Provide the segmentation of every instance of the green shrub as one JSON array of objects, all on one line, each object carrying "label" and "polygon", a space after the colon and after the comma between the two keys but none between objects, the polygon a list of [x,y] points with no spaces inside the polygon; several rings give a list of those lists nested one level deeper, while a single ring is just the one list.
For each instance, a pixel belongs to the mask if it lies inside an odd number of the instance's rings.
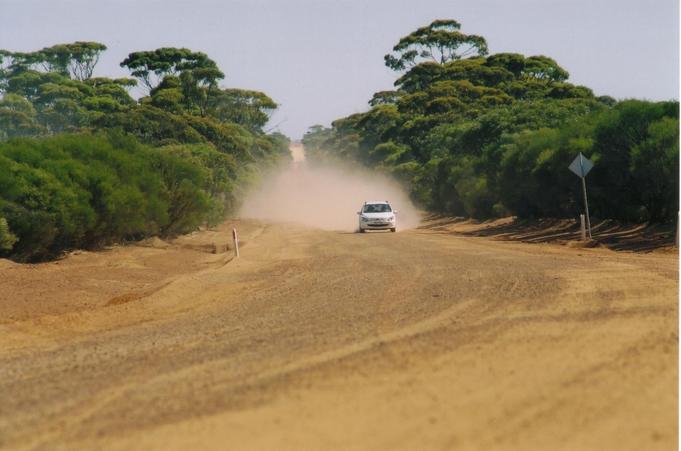
[{"label": "green shrub", "polygon": [[19,241],[11,249],[12,257],[19,260],[39,260],[53,257],[66,249],[96,246],[122,240],[139,238],[156,234],[172,235],[193,230],[202,223],[217,223],[233,205],[232,191],[237,169],[234,157],[220,152],[210,145],[184,145],[153,149],[140,144],[134,137],[117,132],[62,135],[40,139],[15,139],[0,144],[0,214]]},{"label": "green shrub", "polygon": [[6,219],[0,216],[0,251],[10,251],[16,242],[18,238],[10,231],[8,223]]}]

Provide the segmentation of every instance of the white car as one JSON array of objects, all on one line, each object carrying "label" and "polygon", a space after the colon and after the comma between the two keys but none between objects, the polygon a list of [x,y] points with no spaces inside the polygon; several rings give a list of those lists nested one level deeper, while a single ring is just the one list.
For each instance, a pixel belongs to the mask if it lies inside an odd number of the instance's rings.
[{"label": "white car", "polygon": [[392,232],[396,232],[396,217],[397,211],[393,210],[387,201],[366,201],[360,211],[356,213],[359,215],[359,232],[363,233],[369,230],[389,230]]}]

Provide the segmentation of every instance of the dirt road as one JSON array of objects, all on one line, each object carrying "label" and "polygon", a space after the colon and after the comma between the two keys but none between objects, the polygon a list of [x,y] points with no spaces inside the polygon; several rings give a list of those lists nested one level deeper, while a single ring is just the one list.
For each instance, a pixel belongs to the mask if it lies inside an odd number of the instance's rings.
[{"label": "dirt road", "polygon": [[231,261],[229,253],[210,254],[210,242],[227,241],[230,223],[217,232],[202,232],[167,245],[159,241],[97,253],[81,253],[55,263],[30,266],[1,263],[0,272],[0,447],[4,449],[434,450],[636,450],[674,449],[677,442],[678,356],[678,254],[628,254],[603,250],[502,242],[421,229],[398,233],[352,234],[292,226],[241,222],[242,257]]}]

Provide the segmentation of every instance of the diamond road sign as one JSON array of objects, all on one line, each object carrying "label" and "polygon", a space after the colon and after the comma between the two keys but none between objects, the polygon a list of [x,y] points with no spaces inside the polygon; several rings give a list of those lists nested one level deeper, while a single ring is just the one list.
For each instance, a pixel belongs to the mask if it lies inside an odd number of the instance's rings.
[{"label": "diamond road sign", "polygon": [[587,159],[581,152],[579,154],[572,162],[569,166],[569,169],[579,177],[585,177],[592,168],[593,168],[594,164],[591,160]]}]

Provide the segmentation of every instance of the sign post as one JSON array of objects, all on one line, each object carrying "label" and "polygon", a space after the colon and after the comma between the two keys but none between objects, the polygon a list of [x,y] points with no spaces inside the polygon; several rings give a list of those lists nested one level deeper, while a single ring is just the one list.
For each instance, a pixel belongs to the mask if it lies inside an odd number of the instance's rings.
[{"label": "sign post", "polygon": [[239,242],[236,228],[233,228],[232,234],[233,236],[234,249],[234,253],[235,257],[239,257]]},{"label": "sign post", "polygon": [[580,152],[576,158],[572,162],[569,166],[569,169],[574,173],[581,178],[586,218],[588,233],[590,239],[592,237],[589,212],[585,178],[589,171],[593,168],[594,164],[591,160],[588,159]]}]

